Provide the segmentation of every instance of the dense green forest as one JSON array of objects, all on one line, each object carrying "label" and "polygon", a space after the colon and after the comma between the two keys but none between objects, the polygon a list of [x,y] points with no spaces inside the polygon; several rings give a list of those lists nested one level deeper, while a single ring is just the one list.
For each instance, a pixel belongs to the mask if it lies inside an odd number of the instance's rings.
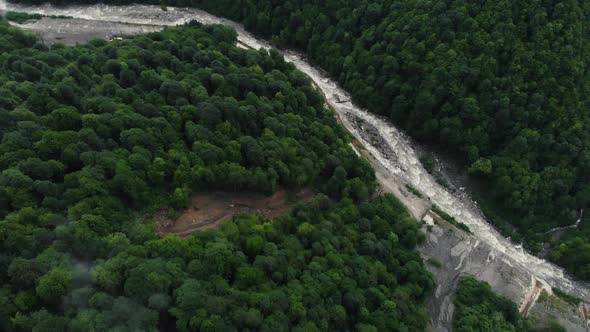
[{"label": "dense green forest", "polygon": [[[197,23],[113,42],[98,40],[72,48],[57,44],[48,48],[33,37],[0,21],[0,280],[0,331],[255,331],[318,331],[322,330],[395,331],[421,331],[430,318],[422,306],[434,283],[413,246],[423,238],[417,224],[391,195],[369,201],[375,186],[374,173],[367,162],[356,156],[348,144],[350,139],[306,78],[276,52],[237,49],[235,31],[221,26],[202,26]],[[195,234],[183,239],[173,235],[158,237],[154,232],[150,211],[166,205],[182,209],[192,193],[216,189],[231,191],[249,190],[268,194],[282,188],[296,189],[312,187],[319,195],[272,222],[256,215],[238,215],[219,229]]]},{"label": "dense green forest", "polygon": [[520,315],[515,304],[508,299],[497,295],[492,291],[489,284],[471,277],[463,277],[459,282],[454,302],[455,306],[455,310],[453,318],[453,327],[455,332],[566,332],[565,329],[554,322],[548,322],[548,328],[539,329],[532,327],[531,324]]},{"label": "dense green forest", "polygon": [[[434,0],[290,1],[248,0],[143,0],[144,3],[193,6],[243,22],[249,30],[270,38],[278,46],[295,47],[306,51],[311,60],[329,71],[353,96],[355,101],[375,112],[388,116],[419,140],[443,147],[458,157],[473,176],[481,179],[489,189],[483,198],[492,200],[482,205],[493,223],[517,241],[524,236],[528,248],[535,252],[541,250],[545,232],[550,228],[573,223],[581,209],[590,204],[590,105],[590,80],[586,56],[590,51],[589,30],[590,2],[577,0],[513,1],[508,0],[475,2]],[[590,259],[588,255],[574,262],[561,253],[583,251],[590,244],[590,231],[573,233],[564,244],[567,248],[555,249],[551,257],[579,277],[590,279]],[[58,4],[97,2],[92,0],[52,0]],[[126,4],[132,1],[108,0],[107,3]],[[30,3],[39,3],[45,0],[25,0]]]}]

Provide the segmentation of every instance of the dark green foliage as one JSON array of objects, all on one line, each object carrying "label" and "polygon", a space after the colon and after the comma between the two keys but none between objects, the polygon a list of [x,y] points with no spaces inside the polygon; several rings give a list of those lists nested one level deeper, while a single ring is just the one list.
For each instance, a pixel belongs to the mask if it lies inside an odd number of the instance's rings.
[{"label": "dark green foliage", "polygon": [[587,210],[577,229],[567,231],[565,235],[560,238],[560,243],[557,244],[549,254],[549,258],[566,267],[571,272],[576,276],[583,279],[590,279],[590,214]]},{"label": "dark green foliage", "polygon": [[[587,18],[590,13],[590,3],[578,1],[554,2],[516,2],[504,0],[491,3],[430,0],[426,2],[412,0],[316,1],[223,0],[219,1],[189,0],[168,0],[167,5],[196,6],[243,22],[248,29],[271,38],[280,46],[298,47],[338,78],[360,103],[375,111],[389,116],[417,137],[451,147],[453,152],[462,152],[467,162],[493,185],[496,198],[522,217],[519,226],[541,230],[571,219],[573,210],[590,202],[590,195],[581,195],[590,184],[590,152],[589,117],[585,97],[590,92],[585,54],[589,51]],[[141,2],[159,4],[159,0],[146,0]],[[127,1],[111,0],[110,3],[123,4]]]},{"label": "dark green foliage", "polygon": [[416,196],[420,198],[423,198],[423,196],[421,192],[414,187],[408,184],[406,185],[406,189]]},{"label": "dark green foliage", "polygon": [[4,16],[6,20],[15,22],[21,24],[31,20],[38,20],[40,19],[44,16],[40,14],[32,14],[24,13],[20,12],[8,11]]},{"label": "dark green foliage", "polygon": [[[307,79],[275,51],[242,50],[235,47],[235,31],[222,27],[193,24],[113,43],[97,40],[81,46],[44,48],[31,37],[0,22],[0,134],[0,331],[152,331],[177,329],[181,331],[294,330],[373,330],[406,331],[423,330],[429,319],[423,304],[434,283],[413,247],[424,238],[400,202],[389,195],[367,203],[374,190],[374,174],[368,163],[351,151],[346,134]],[[233,191],[248,190],[270,194],[280,188],[296,189],[310,186],[320,193],[313,201],[272,222],[254,215],[241,215],[223,225],[221,230],[195,234],[183,239],[176,236],[156,237],[148,214],[164,205],[182,209],[194,192],[218,189]]]},{"label": "dark green foliage", "polygon": [[[578,209],[590,205],[590,116],[587,97],[590,92],[588,70],[590,1],[502,1],[484,2],[427,0],[296,1],[243,0],[166,0],[165,5],[194,6],[243,22],[247,29],[269,38],[279,47],[295,47],[305,51],[311,60],[330,72],[353,96],[355,101],[375,112],[388,116],[418,139],[438,145],[459,156],[468,172],[486,183],[485,199],[493,202],[494,211],[489,211],[490,219],[514,238],[520,236],[503,221],[508,219],[528,242],[527,247],[537,252],[542,246],[542,233],[553,227],[567,225],[573,221]],[[555,260],[582,278],[588,278],[589,256],[573,263],[556,254]],[[141,2],[162,5],[161,0],[145,0]],[[590,243],[590,236],[581,236],[583,243]],[[114,4],[128,4],[122,0],[109,0]],[[58,4],[72,3],[67,0],[52,0]],[[40,3],[46,0],[27,0],[31,3]],[[447,185],[441,177],[439,184]]]},{"label": "dark green foliage", "polygon": [[421,157],[420,160],[421,163],[424,168],[428,173],[433,174],[435,165],[435,163],[434,159],[432,155],[426,155],[428,156]]},{"label": "dark green foliage", "polygon": [[32,14],[20,12],[9,11],[5,13],[4,18],[9,21],[15,22],[21,24],[25,23],[28,21],[34,21],[39,20],[44,17],[47,17],[55,19],[67,19],[72,17],[61,15],[44,15],[36,13]]},{"label": "dark green foliage", "polygon": [[[426,313],[415,303],[421,303],[432,286],[432,280],[419,261],[418,255],[408,250],[415,244],[406,241],[417,233],[416,225],[391,196],[357,208],[348,201],[335,205],[323,196],[272,223],[251,215],[238,217],[222,226],[221,236],[201,235],[194,239],[199,245],[195,247],[197,251],[186,257],[188,278],[174,292],[175,303],[170,311],[177,319],[176,326],[180,331],[201,330],[208,326],[269,331],[295,329],[307,326],[322,330],[347,330],[361,324],[382,330],[421,330],[428,319]],[[392,230],[402,241],[392,241]],[[167,248],[176,238],[165,238]],[[397,220],[393,224],[385,220]]]},{"label": "dark green foliage", "polygon": [[[318,1],[224,0],[143,0],[140,2],[166,6],[195,6],[244,23],[247,29],[269,38],[279,47],[295,47],[305,51],[311,60],[330,72],[353,96],[356,102],[390,118],[418,139],[443,147],[461,158],[468,172],[485,182],[487,190],[480,200],[489,219],[507,235],[525,240],[527,248],[537,253],[542,247],[542,234],[550,228],[572,223],[579,208],[589,207],[590,201],[590,116],[587,97],[590,93],[588,70],[590,1],[508,1],[478,2],[429,0],[425,1],[407,0]],[[556,249],[551,257],[580,278],[590,279],[590,254],[573,260],[567,252],[589,251],[590,235],[586,233]],[[51,0],[57,4],[98,2],[94,0]],[[129,4],[123,0],[106,0],[113,4]],[[437,180],[442,186],[449,186],[440,176]],[[46,0],[25,0],[38,5]]]},{"label": "dark green foliage", "polygon": [[453,319],[453,323],[454,331],[459,332],[550,332],[566,331],[563,327],[554,322],[550,322],[549,327],[545,328],[535,328],[520,315],[515,304],[508,299],[497,295],[492,291],[489,284],[471,277],[463,277],[459,282],[455,300],[455,311]]},{"label": "dark green foliage", "polygon": [[433,258],[428,258],[427,260],[427,264],[428,263],[435,267],[439,268],[443,266],[442,262],[440,260]]},{"label": "dark green foliage", "polygon": [[500,331],[526,331],[524,320],[519,315],[516,305],[508,299],[494,294],[489,284],[478,280],[472,277],[465,277],[460,280],[457,290],[455,301],[455,310],[453,321],[454,331],[460,332],[465,331],[487,331],[491,332]]},{"label": "dark green foliage", "polygon": [[[31,34],[10,26],[9,24],[0,18],[0,54],[6,52],[25,47],[31,47],[36,43],[36,38]],[[3,91],[0,95],[0,107],[4,108],[14,106],[16,102],[11,96],[10,94],[7,94]],[[7,122],[6,115],[0,115],[0,126],[3,126]],[[0,131],[0,135],[4,133],[4,131]],[[1,81],[2,85],[3,85],[5,81]]]},{"label": "dark green foliage", "polygon": [[[33,227],[57,224],[46,215],[61,214],[70,206],[70,218],[81,218],[87,230],[121,230],[120,215],[95,218],[97,210],[120,211],[119,205],[142,207],[168,202],[178,208],[184,207],[192,192],[213,189],[258,191],[270,194],[282,186],[294,189],[311,185],[335,198],[348,197],[363,200],[373,189],[373,175],[368,163],[356,157],[345,143],[346,135],[308,82],[275,52],[241,51],[234,47],[235,33],[219,26],[170,30],[113,44],[96,41],[87,46],[39,51],[31,49],[16,50],[4,57],[2,71],[4,105],[0,164],[2,189],[0,216],[11,218],[12,213],[30,207],[25,224]],[[102,196],[115,196],[116,200],[105,201]],[[71,235],[67,225],[61,231]],[[14,40],[5,44],[20,46]],[[81,251],[92,256],[95,252]]]},{"label": "dark green foliage", "polygon": [[469,227],[465,224],[458,221],[447,213],[439,208],[439,207],[435,205],[432,207],[432,211],[434,212],[447,222],[464,231],[468,233],[472,233]]}]

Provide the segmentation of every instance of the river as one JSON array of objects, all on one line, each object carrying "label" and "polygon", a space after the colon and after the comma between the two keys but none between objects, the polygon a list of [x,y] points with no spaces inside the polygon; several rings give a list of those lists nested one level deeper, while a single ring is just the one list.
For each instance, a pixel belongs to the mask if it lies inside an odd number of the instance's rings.
[{"label": "river", "polygon": [[[476,203],[466,194],[452,193],[440,184],[422,167],[414,144],[411,139],[386,119],[371,113],[350,102],[351,96],[323,71],[313,66],[302,56],[295,51],[282,50],[285,59],[295,64],[299,70],[307,74],[326,97],[327,103],[337,112],[342,123],[355,137],[378,164],[376,168],[378,177],[386,187],[389,181],[403,182],[416,188],[442,209],[470,228],[477,244],[485,243],[497,253],[510,258],[510,265],[529,273],[546,286],[556,287],[585,300],[590,302],[590,288],[588,284],[577,281],[566,275],[563,269],[522,249],[505,238],[486,221]],[[52,15],[65,15],[87,20],[105,22],[119,22],[114,24],[135,24],[143,26],[167,26],[181,24],[193,20],[208,24],[223,24],[233,27],[238,33],[239,42],[251,48],[271,48],[269,43],[254,36],[245,30],[242,25],[210,14],[201,10],[189,8],[168,8],[165,12],[159,6],[133,5],[120,6],[94,5],[55,7],[50,5],[30,6],[8,3],[4,0],[0,0],[0,10],[11,10]],[[69,25],[68,20],[62,20],[64,25]]]}]

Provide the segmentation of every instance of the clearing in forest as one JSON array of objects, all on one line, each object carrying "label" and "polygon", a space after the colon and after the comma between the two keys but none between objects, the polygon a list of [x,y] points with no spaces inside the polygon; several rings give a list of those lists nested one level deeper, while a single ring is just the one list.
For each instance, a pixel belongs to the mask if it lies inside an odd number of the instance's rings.
[{"label": "clearing in forest", "polygon": [[192,197],[190,206],[186,209],[174,220],[168,217],[167,209],[160,210],[154,216],[157,232],[162,235],[172,233],[182,236],[187,236],[193,232],[217,227],[223,222],[240,213],[253,213],[272,218],[284,214],[298,203],[308,201],[316,194],[312,190],[306,189],[297,192],[280,191],[270,196],[249,192],[235,193],[218,191],[207,193],[200,193]]}]

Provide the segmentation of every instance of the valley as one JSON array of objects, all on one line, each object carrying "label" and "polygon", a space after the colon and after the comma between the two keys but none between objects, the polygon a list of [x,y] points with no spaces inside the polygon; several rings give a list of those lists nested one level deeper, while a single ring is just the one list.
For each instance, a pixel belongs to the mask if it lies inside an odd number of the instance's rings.
[{"label": "valley", "polygon": [[[555,314],[553,307],[535,307],[542,290],[550,293],[553,286],[584,300],[577,312],[561,313],[556,319],[571,331],[587,331],[589,322],[583,315],[590,300],[590,284],[573,279],[561,268],[541,258],[534,256],[504,237],[486,221],[477,204],[468,194],[459,190],[460,184],[450,183],[449,189],[443,186],[423,168],[416,150],[417,144],[388,120],[367,111],[350,102],[351,96],[323,71],[309,63],[306,58],[297,52],[286,50],[280,50],[285,59],[311,78],[317,88],[326,99],[326,103],[335,111],[342,125],[354,136],[356,149],[369,160],[374,169],[382,191],[394,194],[417,220],[432,220],[432,206],[437,206],[460,222],[468,226],[472,234],[468,234],[445,222],[430,225],[430,230],[423,226],[427,241],[418,248],[424,258],[435,258],[443,263],[441,268],[429,267],[436,279],[436,288],[428,307],[433,317],[432,325],[435,331],[447,331],[451,330],[453,307],[453,290],[462,275],[474,276],[491,284],[494,291],[516,302],[524,315],[540,309],[539,316]],[[161,26],[173,26],[195,20],[205,24],[221,24],[230,26],[238,32],[238,41],[248,48],[271,48],[271,44],[250,34],[241,25],[196,9],[168,7],[164,12],[160,7],[139,5],[125,6],[94,5],[90,6],[58,7],[47,5],[40,7],[11,4],[0,0],[0,10],[11,10],[56,15],[69,15],[74,19],[60,20],[45,18],[30,24],[17,25],[41,35],[44,40],[50,42],[81,43],[93,38],[111,39],[118,35],[139,34],[159,30]],[[422,198],[408,190],[408,185],[418,190]]]}]

